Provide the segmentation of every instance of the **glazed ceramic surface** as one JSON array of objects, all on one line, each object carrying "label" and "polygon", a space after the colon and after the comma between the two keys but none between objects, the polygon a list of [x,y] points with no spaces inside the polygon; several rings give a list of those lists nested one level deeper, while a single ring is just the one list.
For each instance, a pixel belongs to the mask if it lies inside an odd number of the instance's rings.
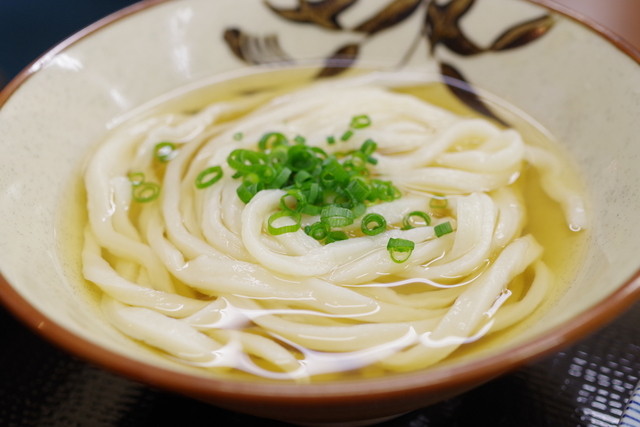
[{"label": "glazed ceramic surface", "polygon": [[[633,302],[639,295],[640,229],[636,224],[640,201],[640,147],[637,143],[640,132],[640,75],[637,62],[587,27],[553,12],[524,1],[500,0],[432,2],[414,1],[286,1],[178,0],[141,4],[90,29],[41,57],[0,95],[0,144],[5,154],[0,160],[0,267],[6,283],[0,283],[0,297],[23,320],[69,350],[124,374],[228,407],[263,415],[311,422],[383,417],[418,407],[460,391],[576,339],[603,324]],[[282,65],[316,64],[319,78],[340,74],[344,67],[373,66],[389,70],[418,68],[461,79],[512,104],[541,123],[572,157],[589,187],[591,228],[586,258],[569,289],[548,316],[506,352],[466,364],[367,382],[307,386],[255,385],[216,380],[167,361],[130,343],[97,315],[91,292],[82,280],[79,260],[70,249],[82,236],[65,217],[65,205],[78,195],[73,190],[86,158],[102,137],[133,109],[178,90],[228,78],[252,66],[274,68]],[[284,407],[298,407],[284,416],[279,412]],[[341,407],[328,415],[325,407]],[[372,402],[383,402],[367,412]]]}]

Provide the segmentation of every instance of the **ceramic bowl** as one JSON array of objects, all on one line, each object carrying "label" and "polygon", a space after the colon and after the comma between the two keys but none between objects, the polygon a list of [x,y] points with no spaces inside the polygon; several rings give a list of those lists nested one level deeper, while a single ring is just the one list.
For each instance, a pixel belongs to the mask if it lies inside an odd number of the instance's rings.
[{"label": "ceramic bowl", "polygon": [[[526,1],[503,0],[401,1],[289,1],[178,0],[142,2],[96,23],[43,55],[0,93],[0,146],[5,154],[0,159],[0,269],[0,298],[15,315],[46,338],[74,354],[122,375],[229,409],[299,423],[370,422],[419,408],[462,392],[492,378],[559,349],[600,328],[640,297],[640,228],[636,225],[640,202],[640,145],[636,143],[640,130],[640,80],[638,52],[623,43],[613,43],[589,27],[558,12]],[[472,360],[421,371],[379,378],[315,384],[253,383],[208,376],[145,356],[113,330],[87,302],[87,292],[81,276],[79,261],[64,248],[82,238],[79,230],[59,226],[71,186],[96,142],[122,117],[135,108],[172,91],[241,72],[251,66],[274,68],[284,63],[315,63],[321,75],[339,74],[342,68],[370,64],[389,69],[423,66],[486,90],[532,116],[555,137],[575,162],[588,187],[593,221],[584,260],[568,290],[539,323],[513,342]]]}]

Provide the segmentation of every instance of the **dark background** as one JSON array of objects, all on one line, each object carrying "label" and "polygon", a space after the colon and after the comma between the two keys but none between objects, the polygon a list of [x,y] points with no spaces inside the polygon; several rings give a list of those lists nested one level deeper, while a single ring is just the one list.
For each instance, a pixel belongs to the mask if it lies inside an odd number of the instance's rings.
[{"label": "dark background", "polygon": [[[487,425],[508,427],[515,426],[557,427],[568,426],[617,426],[626,402],[640,378],[640,303],[633,308],[603,330],[567,349],[455,398],[384,423],[386,427],[469,426]],[[174,424],[196,426],[215,425],[219,426],[250,425],[275,426],[284,424],[232,413],[143,385],[104,371],[60,351],[26,329],[7,312],[0,307],[0,426],[150,426]],[[129,0],[0,0],[0,88],[41,54],[75,32],[110,13],[133,3]],[[575,7],[640,48],[639,0],[541,0],[550,3],[564,3]]]}]

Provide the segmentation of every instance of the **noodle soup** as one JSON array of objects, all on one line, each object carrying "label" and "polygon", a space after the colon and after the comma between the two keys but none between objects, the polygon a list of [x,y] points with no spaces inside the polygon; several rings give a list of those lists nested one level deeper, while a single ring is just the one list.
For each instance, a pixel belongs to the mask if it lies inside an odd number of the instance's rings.
[{"label": "noodle soup", "polygon": [[407,82],[405,74],[371,73],[312,83],[300,69],[255,75],[205,87],[163,101],[128,117],[99,144],[87,164],[83,179],[87,210],[81,255],[84,277],[99,293],[100,309],[112,325],[126,336],[177,361],[220,375],[300,382],[379,375],[427,368],[489,349],[513,337],[550,306],[572,276],[587,228],[584,195],[572,167],[539,129],[511,109],[503,110],[515,130],[474,114],[457,101],[440,82]]}]

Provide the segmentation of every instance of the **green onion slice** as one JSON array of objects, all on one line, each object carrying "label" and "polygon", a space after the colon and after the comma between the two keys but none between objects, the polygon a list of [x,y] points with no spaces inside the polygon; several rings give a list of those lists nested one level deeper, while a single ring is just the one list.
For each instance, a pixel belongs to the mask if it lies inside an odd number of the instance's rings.
[{"label": "green onion slice", "polygon": [[142,172],[131,172],[127,175],[130,181],[132,186],[137,186],[141,184],[145,181],[145,174]]},{"label": "green onion slice", "polygon": [[236,149],[230,153],[227,159],[228,164],[238,172],[244,174],[256,171],[259,166],[265,165],[268,161],[268,157],[263,153],[245,149]]},{"label": "green onion slice", "polygon": [[249,182],[244,182],[236,189],[236,193],[241,200],[246,204],[254,197],[257,192],[261,190],[260,186],[258,184]]},{"label": "green onion slice", "polygon": [[350,209],[341,207],[336,205],[330,205],[323,208],[321,212],[321,221],[327,224],[330,228],[348,226],[354,222],[354,217],[353,213]]},{"label": "green onion slice", "polygon": [[156,158],[161,162],[166,163],[175,158],[177,154],[177,150],[175,144],[170,142],[161,142],[156,144],[154,150],[154,154]]},{"label": "green onion slice", "polygon": [[434,232],[437,238],[442,236],[453,232],[453,229],[450,222],[448,221],[443,223],[439,224],[434,227]]},{"label": "green onion slice", "polygon": [[[417,226],[429,226],[431,222],[431,218],[426,212],[418,211],[413,211],[405,216],[403,220],[403,225],[402,229],[406,230],[413,228]],[[423,224],[418,224],[412,219],[415,217],[421,219],[423,222]]]},{"label": "green onion slice", "polygon": [[142,182],[142,183],[133,187],[132,192],[132,198],[137,202],[141,203],[145,203],[150,202],[158,198],[160,191],[160,187],[158,184],[150,182]]},{"label": "green onion slice", "polygon": [[233,135],[233,139],[236,141],[239,141],[243,139],[244,135],[242,132],[237,132]]},{"label": "green onion slice", "polygon": [[223,175],[223,171],[221,166],[212,166],[207,168],[198,174],[196,178],[195,183],[196,188],[201,189],[207,188],[215,183],[221,179]]},{"label": "green onion slice", "polygon": [[446,209],[448,206],[448,201],[446,197],[442,195],[434,195],[431,199],[429,204],[430,208],[437,209]]},{"label": "green onion slice", "polygon": [[350,139],[353,135],[354,134],[352,130],[346,130],[342,135],[340,139],[342,140],[340,141],[346,141]]},{"label": "green onion slice", "polygon": [[327,236],[325,240],[325,243],[329,244],[338,241],[345,240],[349,239],[346,233],[342,231],[330,231]]},{"label": "green onion slice", "polygon": [[[275,235],[280,235],[285,233],[294,232],[300,229],[301,225],[301,214],[298,212],[288,211],[290,210],[285,211],[279,211],[271,215],[268,220],[268,230],[270,234]],[[293,224],[288,224],[278,227],[274,226],[274,222],[279,219],[286,217],[293,221]]]},{"label": "green onion slice", "polygon": [[288,140],[285,135],[279,132],[271,132],[263,135],[258,143],[258,148],[263,151],[282,145],[288,145]]},{"label": "green onion slice", "polygon": [[398,238],[390,238],[387,244],[387,249],[389,253],[392,260],[397,263],[402,263],[409,259],[415,247],[415,243],[410,240]]},{"label": "green onion slice", "polygon": [[350,124],[350,127],[354,129],[360,129],[365,128],[371,125],[371,120],[369,116],[367,115],[359,115],[353,117]]},{"label": "green onion slice", "polygon": [[369,213],[362,218],[361,225],[361,229],[364,234],[372,236],[380,234],[386,230],[387,223],[385,219],[382,215],[374,213]]},{"label": "green onion slice", "polygon": [[320,222],[316,222],[312,224],[305,227],[304,231],[308,235],[316,240],[320,241],[326,238],[330,231],[328,225],[324,223]]},{"label": "green onion slice", "polygon": [[361,152],[366,156],[369,156],[373,154],[377,148],[377,143],[371,139],[367,139],[362,145],[359,150]]},{"label": "green onion slice", "polygon": [[299,211],[299,209],[307,203],[306,198],[303,192],[298,189],[290,189],[281,197],[280,201],[280,205],[281,209],[291,211]]}]

